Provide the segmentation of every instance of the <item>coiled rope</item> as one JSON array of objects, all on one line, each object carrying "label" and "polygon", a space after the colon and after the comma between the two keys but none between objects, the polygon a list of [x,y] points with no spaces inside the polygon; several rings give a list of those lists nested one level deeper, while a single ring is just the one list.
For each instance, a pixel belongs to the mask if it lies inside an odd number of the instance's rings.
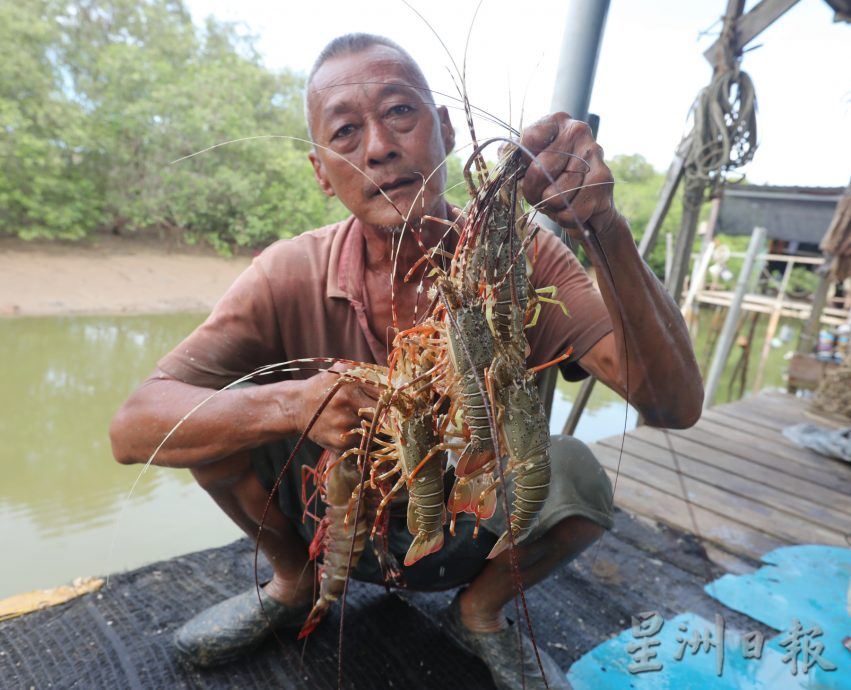
[{"label": "coiled rope", "polygon": [[733,17],[725,17],[719,43],[720,57],[710,84],[699,92],[690,112],[694,125],[689,137],[691,141],[684,162],[686,189],[700,190],[699,194],[685,197],[696,196],[692,201],[699,204],[703,197],[703,190],[708,189],[709,198],[716,196],[726,172],[744,165],[752,159],[757,146],[756,101],[754,85],[749,75],[740,68],[741,56],[734,54]]}]

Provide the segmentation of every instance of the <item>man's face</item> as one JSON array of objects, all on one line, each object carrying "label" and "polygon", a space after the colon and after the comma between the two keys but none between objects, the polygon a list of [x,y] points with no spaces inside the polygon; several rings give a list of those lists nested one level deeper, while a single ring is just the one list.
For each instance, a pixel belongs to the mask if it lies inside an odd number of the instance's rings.
[{"label": "man's face", "polygon": [[365,224],[381,228],[400,227],[407,216],[412,223],[426,214],[439,214],[442,209],[442,195],[446,177],[444,159],[454,143],[454,133],[445,108],[436,108],[430,104],[431,97],[398,52],[389,47],[378,45],[359,52],[342,55],[325,62],[315,74],[308,94],[313,138],[318,147],[309,155],[320,187],[330,196],[336,195],[351,212]]}]

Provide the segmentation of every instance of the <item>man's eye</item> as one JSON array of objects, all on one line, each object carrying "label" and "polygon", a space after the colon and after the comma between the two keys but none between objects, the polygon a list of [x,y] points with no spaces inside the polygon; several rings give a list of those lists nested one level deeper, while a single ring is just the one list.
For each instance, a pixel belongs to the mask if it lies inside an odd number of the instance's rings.
[{"label": "man's eye", "polygon": [[399,116],[406,115],[413,112],[414,108],[407,104],[400,104],[391,107],[388,111],[390,115]]},{"label": "man's eye", "polygon": [[349,135],[354,131],[354,127],[351,125],[344,125],[335,131],[331,139],[337,139],[345,137]]}]

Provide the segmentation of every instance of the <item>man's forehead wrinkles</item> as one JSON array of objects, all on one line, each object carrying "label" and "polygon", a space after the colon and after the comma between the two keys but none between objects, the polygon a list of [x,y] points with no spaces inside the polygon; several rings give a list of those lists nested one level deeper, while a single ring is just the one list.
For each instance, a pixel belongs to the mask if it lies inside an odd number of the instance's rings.
[{"label": "man's forehead wrinkles", "polygon": [[314,86],[312,90],[317,94],[328,94],[333,96],[333,90],[348,87],[369,87],[373,86],[380,87],[376,96],[381,97],[398,93],[408,93],[417,94],[429,90],[424,87],[419,87],[411,83],[400,81],[381,81],[357,80],[351,81],[337,82],[323,86]]},{"label": "man's forehead wrinkles", "polygon": [[[316,89],[317,95],[322,95],[325,102],[321,112],[326,117],[342,114],[359,109],[357,101],[361,99],[349,90],[335,97],[334,90],[338,88],[359,87],[358,94],[363,95],[365,100],[371,105],[382,99],[398,94],[409,95],[418,95],[418,90],[408,83],[400,82],[352,81],[321,86]],[[368,86],[380,87],[376,93],[370,93]],[[421,97],[417,98],[422,101]]]}]

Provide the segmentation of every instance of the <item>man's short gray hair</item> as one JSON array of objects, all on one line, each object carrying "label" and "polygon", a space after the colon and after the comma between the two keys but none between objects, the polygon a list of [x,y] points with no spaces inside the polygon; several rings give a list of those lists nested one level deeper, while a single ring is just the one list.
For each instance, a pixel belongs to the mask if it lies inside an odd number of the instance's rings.
[{"label": "man's short gray hair", "polygon": [[399,53],[414,78],[415,82],[412,86],[425,92],[431,100],[431,93],[428,83],[420,67],[409,53],[396,42],[383,36],[367,33],[357,32],[343,35],[333,39],[325,46],[316,59],[310,71],[306,82],[304,99],[305,115],[309,137],[313,140],[313,134],[311,130],[309,95],[312,82],[317,72],[328,60],[344,55],[353,54],[364,51],[374,46],[384,46],[392,49]]}]

